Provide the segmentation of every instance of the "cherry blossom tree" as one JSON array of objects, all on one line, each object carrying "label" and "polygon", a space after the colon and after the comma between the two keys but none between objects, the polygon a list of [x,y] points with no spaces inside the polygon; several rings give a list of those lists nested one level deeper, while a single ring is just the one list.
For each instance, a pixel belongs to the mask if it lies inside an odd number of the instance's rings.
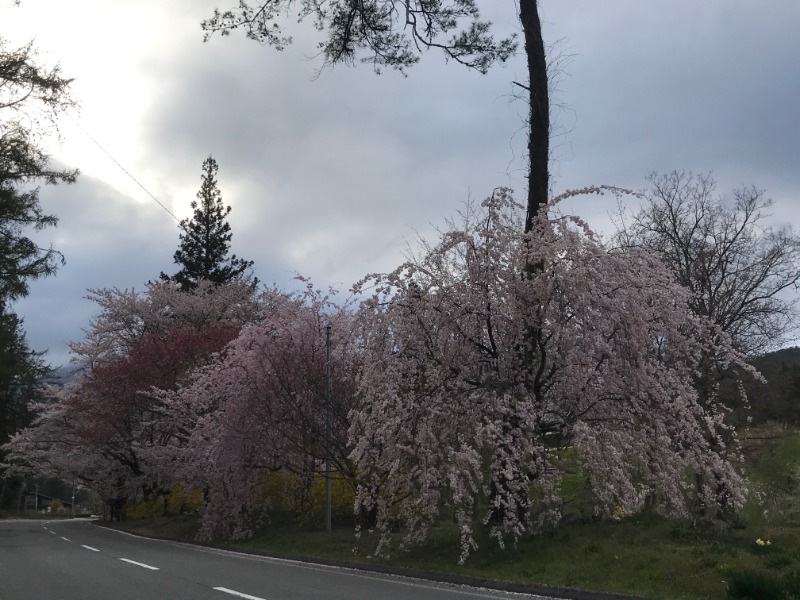
[{"label": "cherry blossom tree", "polygon": [[[196,372],[190,385],[164,396],[166,404],[184,419],[193,412],[197,422],[187,446],[175,445],[173,459],[186,483],[203,490],[206,501],[200,537],[246,537],[261,513],[269,509],[256,493],[270,473],[294,474],[309,483],[321,473],[326,452],[330,452],[335,473],[353,482],[356,476],[355,466],[348,456],[351,448],[348,444],[349,411],[354,407],[359,354],[350,330],[351,318],[347,306],[338,306],[331,295],[313,289],[310,285],[303,294],[275,294],[265,305],[261,320],[244,328],[238,337],[214,363]],[[335,361],[331,404],[326,401],[326,328],[331,327]],[[329,413],[331,420],[330,428],[325,424]]]},{"label": "cherry blossom tree", "polygon": [[84,340],[70,345],[74,362],[83,367],[92,368],[97,364],[127,356],[136,342],[145,334],[160,334],[177,329],[193,329],[198,330],[208,327],[239,327],[256,319],[260,311],[259,301],[251,284],[245,281],[235,281],[219,287],[208,281],[201,281],[195,289],[183,290],[174,282],[149,282],[143,292],[132,289],[121,290],[116,288],[95,290],[90,290],[88,298],[100,306],[100,314],[93,319]]},{"label": "cherry blossom tree", "polygon": [[91,292],[101,309],[84,341],[72,345],[75,361],[82,371],[75,381],[61,388],[49,388],[50,401],[36,405],[38,416],[31,426],[13,438],[7,447],[12,461],[25,463],[33,470],[67,480],[77,481],[99,493],[107,501],[115,518],[128,499],[146,498],[167,488],[166,471],[159,462],[161,446],[170,443],[183,423],[174,421],[159,403],[152,389],[173,389],[179,386],[193,370],[205,364],[238,334],[240,327],[258,314],[258,304],[248,283],[221,286],[205,283],[190,291],[180,292],[174,283],[152,283],[143,294],[132,290],[98,290]]},{"label": "cherry blossom tree", "polygon": [[[476,545],[473,533],[476,522],[489,525],[491,534],[501,542],[518,537],[560,517],[560,449],[571,448],[589,473],[600,511],[628,515],[651,505],[666,513],[682,515],[700,505],[721,510],[735,509],[742,504],[742,480],[733,465],[737,457],[736,437],[723,423],[725,407],[713,397],[701,403],[693,382],[700,358],[712,353],[721,369],[733,364],[747,368],[727,337],[713,323],[689,311],[689,297],[656,256],[644,251],[624,253],[609,251],[580,219],[558,215],[558,203],[566,197],[623,190],[590,188],[558,196],[539,214],[527,235],[519,225],[528,215],[503,188],[441,235],[441,240],[387,275],[375,275],[362,282],[362,292],[373,286],[358,315],[358,335],[365,349],[359,389],[363,399],[351,426],[352,455],[361,476],[357,503],[375,511],[384,549],[390,543],[389,524],[399,516],[408,530],[403,545],[421,542],[442,510],[452,511],[461,529],[462,561]],[[701,475],[693,480],[686,477],[687,470]]]}]

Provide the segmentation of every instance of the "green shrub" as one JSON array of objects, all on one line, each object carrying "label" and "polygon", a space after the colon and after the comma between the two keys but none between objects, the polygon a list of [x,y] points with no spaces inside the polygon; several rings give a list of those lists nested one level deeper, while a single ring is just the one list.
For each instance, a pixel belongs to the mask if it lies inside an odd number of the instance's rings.
[{"label": "green shrub", "polygon": [[782,581],[776,577],[753,571],[739,571],[732,574],[729,578],[727,584],[727,592],[728,598],[735,600],[782,600],[786,597],[784,585]]}]

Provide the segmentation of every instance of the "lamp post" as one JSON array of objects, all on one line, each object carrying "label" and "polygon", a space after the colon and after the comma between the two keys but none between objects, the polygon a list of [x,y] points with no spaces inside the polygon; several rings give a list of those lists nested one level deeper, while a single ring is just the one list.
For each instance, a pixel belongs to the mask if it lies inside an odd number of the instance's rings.
[{"label": "lamp post", "polygon": [[326,532],[330,533],[332,529],[331,522],[331,507],[332,503],[331,492],[331,451],[330,447],[331,427],[332,412],[331,407],[332,385],[331,354],[331,327],[329,323],[326,327],[326,356],[327,360],[326,395],[325,450],[325,476],[326,480],[325,491],[325,524]]}]

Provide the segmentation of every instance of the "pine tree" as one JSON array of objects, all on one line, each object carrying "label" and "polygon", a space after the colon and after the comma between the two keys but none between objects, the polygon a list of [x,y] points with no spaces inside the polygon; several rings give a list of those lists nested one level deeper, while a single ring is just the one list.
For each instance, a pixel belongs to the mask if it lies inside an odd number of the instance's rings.
[{"label": "pine tree", "polygon": [[[15,300],[28,296],[30,282],[54,274],[64,261],[61,253],[51,247],[44,247],[31,236],[31,231],[38,231],[57,225],[57,218],[43,210],[39,200],[39,184],[74,183],[78,171],[57,169],[52,166],[43,146],[56,123],[58,115],[74,104],[70,91],[71,80],[63,77],[59,67],[47,67],[37,62],[35,49],[30,43],[20,48],[10,48],[0,34],[0,446],[8,441],[9,436],[28,423],[32,415],[27,407],[39,392],[41,378],[50,371],[42,357],[44,353],[32,351],[26,341],[22,319],[11,309]],[[0,447],[0,509],[7,500],[11,478],[6,476],[5,451]]]},{"label": "pine tree", "polygon": [[201,187],[197,195],[198,201],[193,201],[191,206],[194,211],[193,218],[181,220],[180,248],[174,253],[174,262],[182,268],[172,277],[162,273],[161,278],[166,281],[175,281],[183,290],[195,288],[200,280],[207,280],[219,285],[245,277],[248,270],[252,268],[253,262],[238,258],[235,254],[228,258],[232,236],[231,228],[226,219],[232,208],[223,204],[216,177],[218,166],[215,159],[210,156],[204,161]]}]

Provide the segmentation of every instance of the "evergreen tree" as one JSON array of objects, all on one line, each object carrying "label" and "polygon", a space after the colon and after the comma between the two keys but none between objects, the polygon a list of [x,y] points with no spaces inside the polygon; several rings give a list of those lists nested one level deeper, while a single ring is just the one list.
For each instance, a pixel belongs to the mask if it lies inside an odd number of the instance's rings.
[{"label": "evergreen tree", "polygon": [[205,280],[218,284],[222,284],[245,277],[246,271],[252,268],[253,262],[238,258],[235,254],[228,258],[232,236],[231,228],[226,219],[232,208],[223,204],[216,178],[218,166],[214,158],[210,156],[204,161],[201,187],[197,195],[198,201],[193,201],[191,206],[194,211],[193,218],[181,220],[180,248],[174,253],[174,262],[182,268],[172,277],[162,273],[161,278],[166,281],[175,281],[183,290],[195,288],[200,280]]},{"label": "evergreen tree", "polygon": [[52,248],[42,248],[26,235],[30,228],[37,230],[56,225],[58,219],[41,211],[37,183],[55,184],[61,182],[72,183],[78,171],[55,170],[50,167],[48,157],[41,149],[41,138],[47,131],[48,123],[54,124],[56,115],[74,104],[69,92],[70,80],[61,76],[59,67],[48,69],[35,63],[35,53],[30,43],[18,49],[9,49],[0,35],[0,310],[4,310],[8,302],[27,295],[29,280],[53,274],[63,260],[61,255]]},{"label": "evergreen tree", "polygon": [[[30,281],[53,274],[63,262],[63,256],[51,247],[43,247],[30,238],[29,232],[56,225],[57,217],[45,213],[40,206],[38,184],[73,183],[78,171],[53,169],[42,147],[42,141],[58,114],[74,104],[69,92],[70,80],[61,76],[59,67],[48,68],[37,64],[31,43],[19,48],[9,48],[0,35],[0,445],[6,442],[9,436],[29,423],[31,416],[27,406],[39,393],[41,378],[50,371],[40,353],[32,351],[28,346],[21,320],[10,307],[15,300],[28,295]],[[9,480],[4,468],[0,468],[0,508],[8,501]],[[4,451],[0,450],[0,464],[4,457]]]},{"label": "evergreen tree", "polygon": [[0,398],[4,398],[0,403],[0,444],[5,443],[13,433],[27,425],[30,419],[29,402],[37,396],[41,379],[50,373],[51,369],[42,360],[41,353],[29,350],[21,320],[15,313],[6,311],[0,314]]},{"label": "evergreen tree", "polygon": [[27,229],[39,230],[57,224],[57,218],[43,212],[39,204],[39,189],[30,187],[31,182],[42,181],[52,184],[59,182],[73,183],[78,172],[53,170],[49,168],[47,156],[31,141],[29,133],[19,125],[0,122],[0,310],[6,300],[11,300],[28,295],[28,281],[53,274],[63,262],[63,256],[52,248],[42,248],[27,235]]}]

